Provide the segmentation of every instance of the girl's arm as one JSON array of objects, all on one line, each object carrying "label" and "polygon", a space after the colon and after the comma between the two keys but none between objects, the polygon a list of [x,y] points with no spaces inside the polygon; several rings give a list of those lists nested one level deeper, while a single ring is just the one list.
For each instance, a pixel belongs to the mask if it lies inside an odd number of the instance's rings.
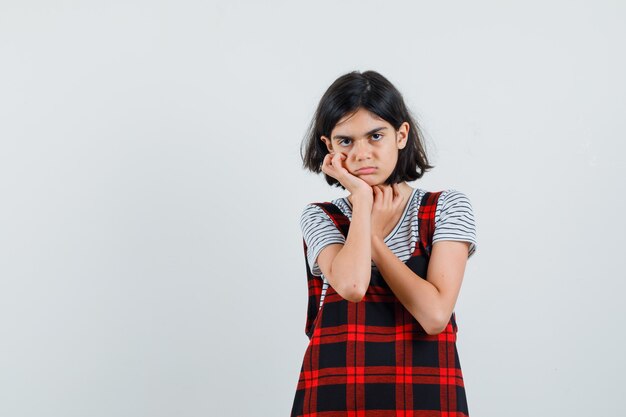
[{"label": "girl's arm", "polygon": [[363,298],[369,285],[371,274],[371,214],[373,203],[372,188],[362,179],[351,174],[343,165],[347,156],[339,152],[333,152],[329,153],[325,157],[322,164],[322,171],[326,174],[335,178],[350,192],[353,201],[352,218],[345,244],[331,244],[324,248],[318,256],[318,265],[331,286],[340,296],[349,301],[358,302]]},{"label": "girl's arm", "polygon": [[460,289],[468,256],[470,243],[463,241],[440,241],[433,243],[428,268],[427,277],[419,277],[388,248],[381,237],[372,235],[372,257],[378,269],[397,298],[420,324],[428,334],[433,335],[441,333],[445,328],[451,317]]},{"label": "girl's arm", "polygon": [[330,244],[319,253],[317,261],[320,269],[332,287],[340,296],[349,301],[358,302],[363,298],[369,285],[371,274],[372,249],[371,244],[371,220],[372,198],[361,198],[357,195],[353,195],[353,203],[352,218],[345,244]]},{"label": "girl's arm", "polygon": [[384,241],[392,226],[398,221],[398,217],[402,210],[404,199],[396,186],[379,186],[372,187],[375,194],[372,215],[372,258],[383,277],[398,299],[429,334],[437,334],[444,330],[449,321],[459,293],[469,253],[470,241],[439,240],[433,243],[426,277],[419,277],[388,248]]}]

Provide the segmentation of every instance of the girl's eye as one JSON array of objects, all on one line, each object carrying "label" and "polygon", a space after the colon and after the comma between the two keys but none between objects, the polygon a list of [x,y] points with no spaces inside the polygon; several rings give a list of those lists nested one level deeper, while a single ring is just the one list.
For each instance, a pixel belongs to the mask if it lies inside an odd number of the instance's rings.
[{"label": "girl's eye", "polygon": [[[372,135],[373,136],[371,137],[377,141],[381,140],[382,139],[382,135],[378,133],[376,133]],[[379,136],[379,138],[377,139],[374,138],[374,136]]]},{"label": "girl's eye", "polygon": [[350,139],[341,139],[339,142],[340,145],[343,146],[344,146],[343,143],[345,141],[350,141]]}]

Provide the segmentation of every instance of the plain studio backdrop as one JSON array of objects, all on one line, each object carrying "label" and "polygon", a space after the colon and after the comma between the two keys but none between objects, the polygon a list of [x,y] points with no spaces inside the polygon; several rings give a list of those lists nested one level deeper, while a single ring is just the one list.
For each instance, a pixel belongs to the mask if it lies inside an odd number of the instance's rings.
[{"label": "plain studio backdrop", "polygon": [[464,192],[473,204],[477,228],[477,253],[468,263],[457,306],[458,346],[471,416],[605,416],[623,413],[625,360],[623,299],[626,288],[624,165],[626,122],[626,4],[621,1],[418,2],[408,1],[287,2],[115,1],[0,1],[0,415],[8,417],[286,416],[290,410],[305,349],[306,275],[299,217],[305,204],[346,195],[301,168],[300,143],[320,97],[336,77],[353,70],[378,70],[400,89],[424,130],[434,170],[410,185],[434,191],[452,188]]}]

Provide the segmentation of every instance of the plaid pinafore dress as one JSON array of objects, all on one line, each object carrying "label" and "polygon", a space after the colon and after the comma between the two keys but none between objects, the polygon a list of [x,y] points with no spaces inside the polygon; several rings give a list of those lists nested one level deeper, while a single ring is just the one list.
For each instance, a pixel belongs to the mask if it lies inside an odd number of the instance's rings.
[{"label": "plaid pinafore dress", "polygon": [[[310,340],[304,356],[291,413],[291,417],[384,417],[388,416],[459,417],[469,415],[464,386],[456,345],[457,326],[454,311],[444,331],[436,335],[429,335],[394,295],[377,269],[373,268],[368,289],[361,302],[355,303],[342,299],[331,286],[327,287],[321,309],[322,278],[312,275],[306,255],[307,246],[304,242],[309,294],[305,332]],[[440,191],[424,194],[418,212],[419,239],[411,256],[404,264],[425,280],[435,223],[435,213]],[[325,211],[346,238],[350,221],[333,203],[316,203]]]}]

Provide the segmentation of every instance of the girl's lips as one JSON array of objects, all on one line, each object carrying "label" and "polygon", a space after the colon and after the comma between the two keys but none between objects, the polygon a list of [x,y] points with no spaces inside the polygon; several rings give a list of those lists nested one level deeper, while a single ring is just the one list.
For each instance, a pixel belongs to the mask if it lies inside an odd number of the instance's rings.
[{"label": "girl's lips", "polygon": [[359,174],[368,174],[372,173],[377,169],[374,167],[370,167],[366,168],[363,168],[356,171]]}]

